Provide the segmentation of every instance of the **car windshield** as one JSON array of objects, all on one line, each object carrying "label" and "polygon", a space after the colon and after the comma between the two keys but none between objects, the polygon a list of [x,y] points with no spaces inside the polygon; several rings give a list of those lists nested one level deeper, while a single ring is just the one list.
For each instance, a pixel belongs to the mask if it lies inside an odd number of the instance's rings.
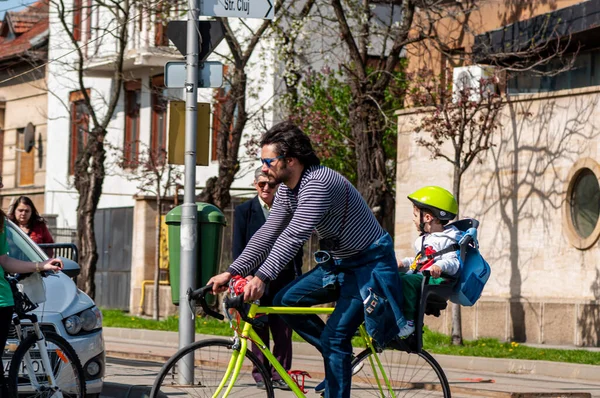
[{"label": "car windshield", "polygon": [[32,242],[16,230],[16,227],[10,222],[5,222],[9,251],[8,255],[13,258],[25,261],[35,262],[45,260],[42,256],[34,247]]}]

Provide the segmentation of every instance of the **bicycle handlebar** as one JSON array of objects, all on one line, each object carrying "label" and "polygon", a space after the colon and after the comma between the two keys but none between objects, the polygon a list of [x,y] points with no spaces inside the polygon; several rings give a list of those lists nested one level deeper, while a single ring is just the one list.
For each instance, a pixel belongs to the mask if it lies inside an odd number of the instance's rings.
[{"label": "bicycle handlebar", "polygon": [[255,319],[249,318],[247,315],[247,309],[243,307],[245,303],[244,300],[244,292],[234,297],[226,297],[224,300],[225,308],[227,309],[232,308],[236,310],[240,315],[241,319],[246,322],[251,324],[252,326],[260,328],[264,327],[263,323],[259,322]]},{"label": "bicycle handlebar", "polygon": [[213,283],[192,291],[190,287],[187,292],[188,299],[191,303],[192,300],[199,301],[200,304],[204,312],[208,315],[220,320],[224,319],[223,315],[217,312],[210,309],[206,301],[206,294],[212,291]]},{"label": "bicycle handlebar", "polygon": [[[208,315],[220,320],[224,319],[223,315],[209,308],[209,307],[206,301],[206,294],[212,292],[213,283],[192,291],[189,288],[187,294],[189,301],[195,300],[199,302],[204,312]],[[255,327],[263,327],[263,324],[247,316],[247,311],[244,307],[244,295],[242,294],[232,297],[226,296],[224,299],[224,304],[226,309],[235,309],[240,315],[241,319]]]}]

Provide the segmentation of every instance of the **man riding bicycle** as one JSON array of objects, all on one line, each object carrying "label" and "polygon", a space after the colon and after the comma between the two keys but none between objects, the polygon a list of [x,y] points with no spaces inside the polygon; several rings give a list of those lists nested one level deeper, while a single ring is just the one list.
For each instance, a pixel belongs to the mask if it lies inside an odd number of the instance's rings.
[{"label": "man riding bicycle", "polygon": [[325,359],[326,397],[350,397],[351,379],[352,337],[361,323],[365,322],[368,332],[378,344],[383,345],[399,335],[403,338],[407,333],[407,325],[402,313],[402,296],[392,239],[381,227],[358,191],[342,175],[320,164],[308,137],[292,122],[283,122],[276,125],[264,134],[261,140],[263,170],[269,177],[269,182],[280,185],[267,221],[254,235],[243,252],[225,272],[210,279],[214,292],[222,291],[232,276],[248,274],[256,268],[255,276],[245,287],[244,293],[246,301],[259,300],[265,290],[265,285],[275,278],[316,230],[320,239],[321,250],[315,254],[317,266],[281,290],[274,299],[275,306],[309,306],[336,301],[336,308],[326,324],[316,315],[295,315],[283,316],[285,320],[296,332],[320,351]]}]

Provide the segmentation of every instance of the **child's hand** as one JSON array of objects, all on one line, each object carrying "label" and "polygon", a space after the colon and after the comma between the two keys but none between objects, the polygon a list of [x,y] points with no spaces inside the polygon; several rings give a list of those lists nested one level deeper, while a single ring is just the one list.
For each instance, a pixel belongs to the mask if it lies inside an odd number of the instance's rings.
[{"label": "child's hand", "polygon": [[428,269],[431,273],[432,277],[438,278],[441,276],[442,270],[439,266],[435,265],[431,265]]},{"label": "child's hand", "polygon": [[410,257],[404,257],[398,265],[399,270],[400,269],[409,268],[411,265],[414,259]]}]

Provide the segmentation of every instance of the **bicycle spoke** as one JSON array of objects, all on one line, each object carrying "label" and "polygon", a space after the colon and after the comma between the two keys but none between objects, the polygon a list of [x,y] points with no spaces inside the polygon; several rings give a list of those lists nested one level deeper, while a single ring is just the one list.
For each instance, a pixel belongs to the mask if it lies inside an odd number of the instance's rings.
[{"label": "bicycle spoke", "polygon": [[[252,373],[253,363],[249,352],[243,359],[238,373],[233,368],[235,361],[231,362],[234,352],[231,343],[224,340],[210,340],[196,343],[194,347],[185,352],[181,351],[173,357],[163,368],[155,384],[155,397],[220,397],[225,396],[226,391],[231,388],[227,397],[240,397],[269,397],[270,384],[268,390],[258,389]],[[190,371],[183,358],[192,351],[194,356],[194,368]],[[193,380],[186,380],[184,385],[180,379],[183,374],[193,374]],[[260,369],[258,378],[265,377],[262,373],[267,371]]]},{"label": "bicycle spoke", "polygon": [[[353,391],[357,396],[366,397],[370,396],[377,397],[450,397],[450,391],[443,372],[437,363],[426,353],[419,355],[396,350],[387,349],[376,355],[381,364],[381,370],[378,366],[375,356],[368,352],[361,353],[356,360],[364,363],[364,367],[353,378]],[[382,370],[386,374],[382,376]]]}]

